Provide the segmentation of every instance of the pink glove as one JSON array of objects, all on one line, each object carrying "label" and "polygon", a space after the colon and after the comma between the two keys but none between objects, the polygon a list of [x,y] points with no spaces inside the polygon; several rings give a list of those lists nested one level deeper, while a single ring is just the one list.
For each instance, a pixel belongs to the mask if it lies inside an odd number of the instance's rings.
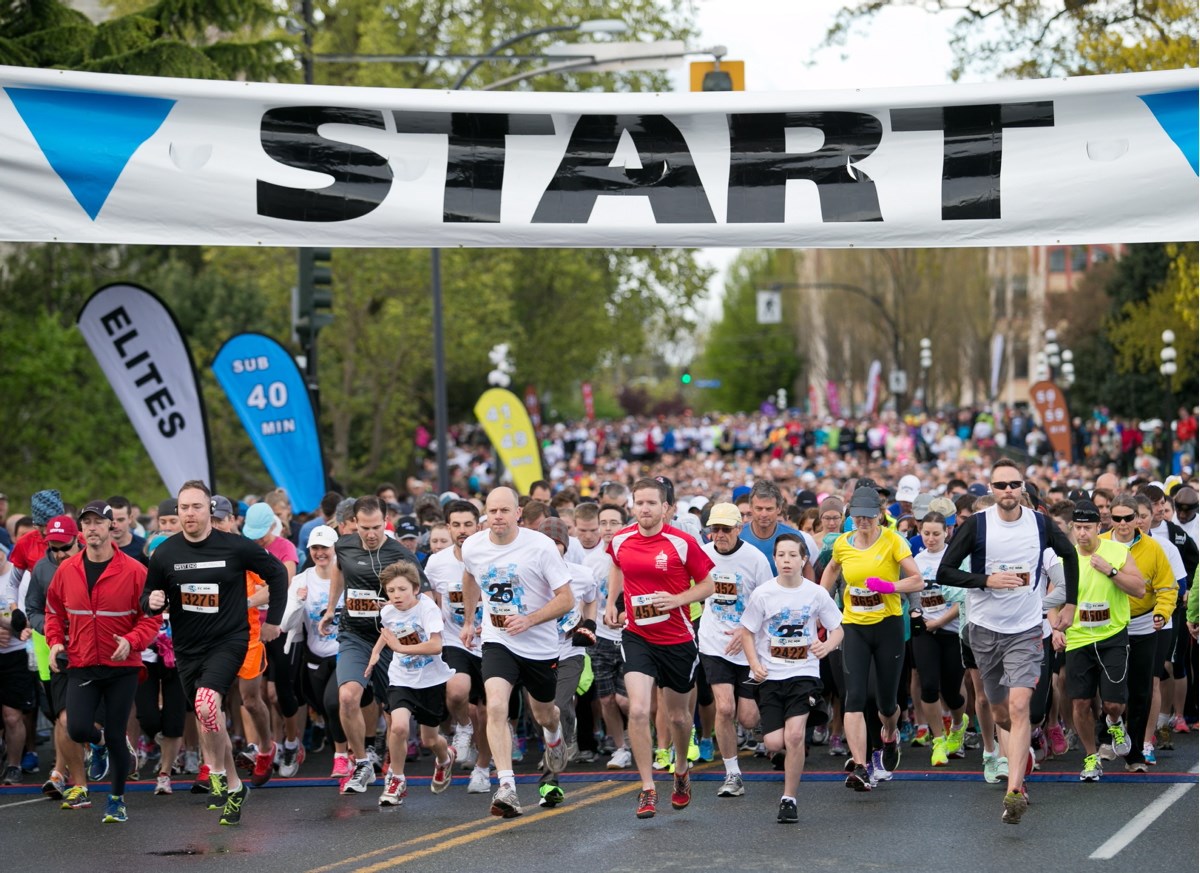
[{"label": "pink glove", "polygon": [[877,577],[869,577],[866,581],[867,588],[874,592],[884,594],[893,594],[896,590],[895,584]]}]

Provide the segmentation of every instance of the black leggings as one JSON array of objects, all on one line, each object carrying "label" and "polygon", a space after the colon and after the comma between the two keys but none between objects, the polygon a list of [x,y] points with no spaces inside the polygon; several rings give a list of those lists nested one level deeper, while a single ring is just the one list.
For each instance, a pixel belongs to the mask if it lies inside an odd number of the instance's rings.
[{"label": "black leggings", "polygon": [[1127,677],[1128,699],[1126,714],[1128,734],[1132,741],[1130,754],[1125,758],[1128,763],[1144,761],[1143,740],[1151,714],[1150,709],[1155,671],[1155,659],[1158,648],[1158,631],[1149,634],[1129,635],[1129,656]]},{"label": "black leggings", "polygon": [[940,697],[951,711],[961,708],[966,703],[962,694],[963,667],[958,634],[942,630],[916,632],[912,638],[912,649],[919,680],[921,700],[927,704],[937,703]]},{"label": "black leggings", "polygon": [[292,718],[299,709],[299,701],[296,691],[292,658],[285,650],[286,634],[282,634],[270,642],[264,644],[267,655],[267,680],[274,683],[276,699],[280,713],[285,718]]},{"label": "black leggings", "polygon": [[339,692],[336,673],[336,655],[325,657],[319,657],[306,649],[303,668],[304,682],[303,691],[306,702],[324,717],[326,728],[329,735],[336,743],[346,743],[346,737],[340,721]]},{"label": "black leggings", "polygon": [[68,735],[74,742],[98,744],[102,738],[93,720],[102,704],[104,738],[108,748],[112,796],[124,795],[126,780],[131,766],[126,741],[126,731],[138,683],[138,672],[137,668],[91,667],[69,670],[66,703]]},{"label": "black leggings", "polygon": [[898,710],[897,695],[905,656],[903,616],[889,616],[873,626],[844,623],[843,659],[845,683],[844,713],[860,713],[865,711],[868,698],[872,664],[875,671],[875,700],[881,716],[887,719]]},{"label": "black leggings", "polygon": [[1049,710],[1049,706],[1052,692],[1052,667],[1054,660],[1054,652],[1052,642],[1052,636],[1045,636],[1043,640],[1043,656],[1038,683],[1033,692],[1030,703],[1030,723],[1032,727],[1038,727],[1043,723]]},{"label": "black leggings", "polygon": [[186,706],[181,682],[176,668],[166,668],[161,661],[144,663],[149,676],[137,686],[135,698],[137,718],[142,731],[152,742],[160,731],[164,738],[180,738],[183,734]]}]

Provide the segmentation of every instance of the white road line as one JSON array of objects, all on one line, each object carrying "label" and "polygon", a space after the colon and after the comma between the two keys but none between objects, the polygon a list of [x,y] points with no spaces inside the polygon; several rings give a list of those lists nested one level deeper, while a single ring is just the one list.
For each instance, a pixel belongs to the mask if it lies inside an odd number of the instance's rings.
[{"label": "white road line", "polygon": [[[1108,860],[1113,858],[1133,841],[1176,802],[1195,787],[1195,783],[1175,784],[1147,806],[1088,857],[1094,860]],[[1193,768],[1191,772],[1196,772],[1198,768]]]},{"label": "white road line", "polygon": [[17,806],[38,803],[45,802],[46,798],[43,796],[30,799],[0,805],[0,809]]}]

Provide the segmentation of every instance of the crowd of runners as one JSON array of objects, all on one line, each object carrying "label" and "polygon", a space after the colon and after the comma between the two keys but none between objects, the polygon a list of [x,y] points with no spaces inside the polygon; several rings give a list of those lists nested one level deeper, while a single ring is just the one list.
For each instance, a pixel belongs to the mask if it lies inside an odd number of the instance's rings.
[{"label": "crowd of runners", "polygon": [[811,439],[787,420],[755,430],[755,445],[707,444],[701,427],[647,444],[636,454],[598,444],[589,428],[550,430],[546,439],[548,477],[519,495],[473,457],[456,464],[458,492],[432,493],[420,476],[357,498],[329,492],[311,518],[295,519],[285,492],[240,501],[189,481],[147,518],[120,495],[71,506],[52,488],[33,494],[27,515],[10,515],[0,565],[0,702],[4,706],[4,785],[39,777],[37,711],[53,723],[53,756],[41,789],[65,811],[89,808],[93,783],[105,783],[103,821],[126,821],[125,785],[130,778],[154,778],[156,795],[173,794],[184,776],[226,825],[239,825],[250,787],[297,775],[307,756],[331,747],[330,789],[401,806],[408,791],[406,765],[430,756],[432,792],[447,792],[457,771],[466,775],[464,793],[489,796],[492,815],[520,816],[517,765],[538,756],[537,804],[551,807],[568,800],[560,775],[574,765],[638,771],[637,818],[659,813],[657,771],[670,776],[672,809],[690,806],[694,762],[722,761],[721,799],[746,796],[741,753],[756,752],[783,773],[774,819],[794,823],[806,755],[820,750],[844,760],[846,788],[870,793],[903,766],[941,768],[977,749],[983,782],[1005,786],[1000,818],[1016,825],[1029,808],[1028,773],[1077,745],[1084,755],[1080,781],[1099,781],[1105,768],[1144,773],[1196,719],[1197,496],[1189,465],[1162,477],[1140,457],[1099,467],[1010,458],[994,442],[999,427],[970,421],[963,439],[948,422],[927,442],[920,425],[883,426],[882,448]]}]

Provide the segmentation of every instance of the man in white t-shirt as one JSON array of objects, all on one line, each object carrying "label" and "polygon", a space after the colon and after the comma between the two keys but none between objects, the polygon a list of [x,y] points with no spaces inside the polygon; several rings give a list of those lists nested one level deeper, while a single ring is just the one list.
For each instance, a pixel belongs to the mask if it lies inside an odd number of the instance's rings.
[{"label": "man in white t-shirt", "polygon": [[[470,748],[473,741],[477,750],[468,787],[468,793],[489,793],[491,789],[489,767],[491,756],[486,727],[485,697],[479,637],[474,638],[472,646],[465,646],[460,637],[463,625],[463,572],[462,547],[466,540],[478,530],[478,509],[467,500],[451,500],[443,510],[454,545],[430,556],[425,569],[436,602],[440,606],[446,631],[443,635],[442,659],[457,672],[447,681],[447,705],[454,723],[453,744],[461,766],[471,766]],[[476,622],[481,618],[481,610],[476,610]]]},{"label": "man in white t-shirt", "polygon": [[544,730],[546,768],[555,776],[563,770],[568,758],[555,699],[559,640],[555,621],[575,607],[568,568],[553,541],[537,531],[519,527],[520,513],[517,494],[508,487],[498,487],[487,496],[485,510],[490,527],[469,537],[462,546],[464,619],[460,639],[466,647],[475,640],[476,606],[483,595],[482,668],[487,704],[488,734],[500,784],[492,800],[491,814],[506,818],[522,815],[512,767],[512,739],[508,723],[509,701],[514,686],[523,684],[530,697],[533,718]]},{"label": "man in white t-shirt", "polygon": [[759,549],[739,538],[742,526],[740,509],[732,503],[720,503],[713,507],[709,516],[709,529],[712,541],[702,547],[713,563],[714,592],[706,601],[699,625],[698,642],[701,662],[712,691],[716,708],[715,728],[717,744],[727,772],[717,797],[743,796],[745,791],[737,756],[738,747],[734,721],[735,715],[746,730],[753,730],[760,719],[753,688],[747,684],[749,669],[738,629],[750,595],[757,587],[773,578],[769,562]]}]

